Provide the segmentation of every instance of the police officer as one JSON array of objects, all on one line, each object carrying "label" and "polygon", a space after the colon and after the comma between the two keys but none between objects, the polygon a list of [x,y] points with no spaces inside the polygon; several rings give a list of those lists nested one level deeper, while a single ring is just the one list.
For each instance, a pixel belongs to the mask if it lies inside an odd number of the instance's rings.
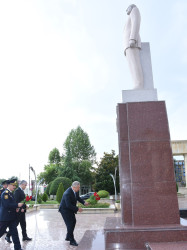
[{"label": "police officer", "polygon": [[[3,186],[0,190],[0,207],[1,205],[1,194],[4,192],[8,185],[7,182],[9,181],[6,180],[2,182],[2,186]],[[12,243],[12,240],[11,242],[10,238],[5,237],[5,239],[6,239],[8,243]]]},{"label": "police officer", "polygon": [[1,204],[1,195],[5,190],[7,187],[7,180],[6,180],[2,182],[2,186],[3,186],[0,190],[0,206]]},{"label": "police officer", "polygon": [[[16,214],[17,216],[17,226],[18,226],[20,222],[20,225],[22,230],[23,240],[24,241],[30,241],[33,239],[28,237],[26,229],[26,215],[25,217],[26,210],[26,206],[24,203],[23,207],[20,208],[18,213]],[[20,183],[19,187],[15,190],[14,195],[15,201],[19,203],[25,199],[25,195],[24,191],[27,185],[27,182],[24,180],[23,179]],[[11,236],[10,232],[8,232],[5,238],[7,241],[7,242],[11,243],[10,236]]]},{"label": "police officer", "polygon": [[19,207],[23,206],[23,203],[16,203],[12,193],[15,189],[17,184],[16,179],[13,179],[7,182],[8,186],[6,190],[1,194],[1,198],[0,215],[0,239],[5,232],[7,227],[9,227],[12,237],[14,244],[14,249],[17,250],[22,250],[18,234],[16,220],[16,209],[18,212],[19,208]]}]

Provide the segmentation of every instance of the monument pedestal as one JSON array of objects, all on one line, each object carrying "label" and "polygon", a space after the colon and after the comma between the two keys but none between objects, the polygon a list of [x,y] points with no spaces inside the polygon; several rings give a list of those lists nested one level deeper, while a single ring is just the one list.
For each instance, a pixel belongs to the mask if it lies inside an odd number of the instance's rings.
[{"label": "monument pedestal", "polygon": [[[173,160],[170,142],[170,136],[166,109],[164,101],[145,101],[143,102],[133,102],[118,104],[117,109],[117,122],[119,142],[119,157],[120,179],[121,207],[121,218],[111,217],[107,218],[105,225],[104,232],[87,231],[80,244],[79,249],[83,250],[86,249],[145,249],[150,246],[159,243],[170,246],[175,242],[175,246],[184,245],[187,240],[187,227],[180,225],[180,220],[175,178],[174,173]],[[91,242],[90,248],[85,248],[87,242]]]},{"label": "monument pedestal", "polygon": [[105,226],[105,235],[106,249],[115,249],[116,243],[122,249],[145,249],[145,243],[150,242],[162,242],[185,241],[187,236],[187,228],[180,225],[179,211],[176,187],[176,183],[174,175],[173,160],[170,142],[170,136],[165,102],[161,101],[153,102],[135,102],[118,104],[117,111],[118,119],[119,154],[120,176],[121,210],[122,218],[107,218]]},{"label": "monument pedestal", "polygon": [[173,159],[171,150],[169,129],[166,109],[164,101],[158,101],[154,102],[139,102],[118,104],[117,110],[118,116],[119,157],[120,175],[120,185],[121,201],[122,223],[136,226],[149,225],[179,224],[179,211],[176,187],[176,183],[174,175]]}]

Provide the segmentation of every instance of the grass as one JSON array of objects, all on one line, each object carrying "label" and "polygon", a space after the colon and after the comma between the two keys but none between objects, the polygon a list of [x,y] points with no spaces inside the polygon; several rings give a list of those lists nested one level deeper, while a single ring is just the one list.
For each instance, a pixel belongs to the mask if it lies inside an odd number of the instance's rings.
[{"label": "grass", "polygon": [[[46,202],[42,201],[42,203],[36,203],[39,204],[60,204],[55,200],[47,200]],[[34,205],[35,203],[35,201],[28,201],[30,202],[26,202],[26,204],[30,204]]]},{"label": "grass", "polygon": [[80,203],[78,203],[78,207],[87,208],[109,208],[110,204],[108,203],[98,203],[94,205],[91,205],[91,204],[87,206],[85,206]]}]

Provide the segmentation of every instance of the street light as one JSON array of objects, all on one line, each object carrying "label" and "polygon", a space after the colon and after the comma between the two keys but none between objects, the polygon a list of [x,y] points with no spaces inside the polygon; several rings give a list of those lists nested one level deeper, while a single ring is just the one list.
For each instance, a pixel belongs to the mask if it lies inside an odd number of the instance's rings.
[{"label": "street light", "polygon": [[115,167],[115,179],[113,174],[112,176],[111,172],[110,175],[112,177],[114,185],[115,193],[115,202],[117,200],[117,196],[116,187],[116,175],[117,167]]},{"label": "street light", "polygon": [[38,185],[36,185],[36,191],[35,202],[35,206],[37,202],[37,197],[39,186],[44,179],[43,177],[38,183]]},{"label": "street light", "polygon": [[[37,188],[36,179],[36,175],[35,171],[33,167],[29,165],[29,169],[34,173],[35,179],[35,191]],[[29,173],[29,182],[30,184],[30,171]],[[30,186],[31,185],[29,185],[29,186]]]}]

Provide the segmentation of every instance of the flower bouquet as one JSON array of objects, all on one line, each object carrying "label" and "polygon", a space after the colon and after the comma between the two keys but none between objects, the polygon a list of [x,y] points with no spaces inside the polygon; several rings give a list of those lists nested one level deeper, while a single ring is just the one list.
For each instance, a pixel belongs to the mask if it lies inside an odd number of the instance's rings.
[{"label": "flower bouquet", "polygon": [[95,205],[100,199],[99,195],[95,192],[90,198],[89,201],[91,205]]}]

